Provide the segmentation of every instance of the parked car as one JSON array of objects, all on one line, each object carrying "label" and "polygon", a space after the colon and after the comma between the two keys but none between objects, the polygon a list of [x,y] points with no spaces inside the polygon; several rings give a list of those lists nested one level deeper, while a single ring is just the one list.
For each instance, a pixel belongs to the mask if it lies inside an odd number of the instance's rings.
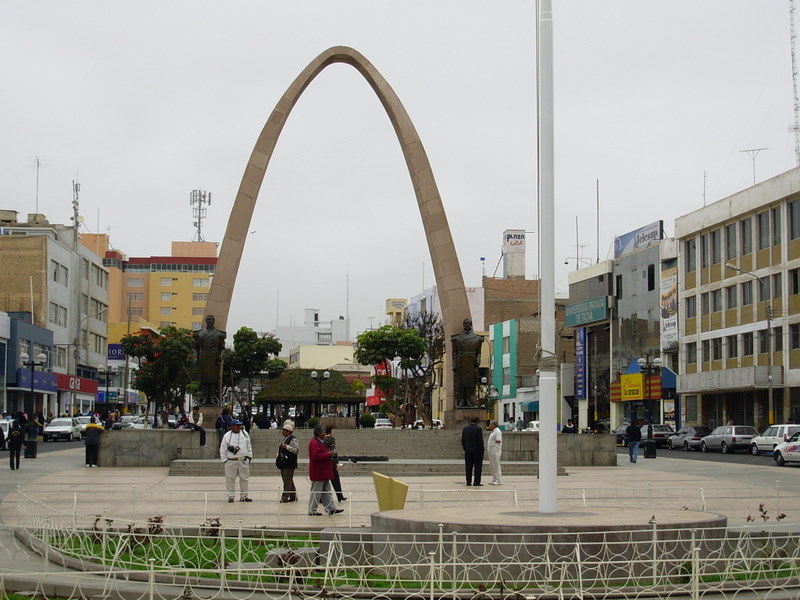
[{"label": "parked car", "polygon": [[114,422],[112,426],[112,430],[119,430],[131,427],[133,426],[137,419],[137,417],[133,415],[122,415],[119,419]]},{"label": "parked car", "polygon": [[[168,428],[175,429],[177,426],[177,415],[171,414],[169,415],[168,416]],[[240,415],[237,415],[237,418],[241,418]]]},{"label": "parked car", "polygon": [[629,425],[629,423],[624,423],[613,430],[611,433],[615,435],[616,439],[617,445],[622,445],[623,447],[627,447],[627,428]]},{"label": "parked car", "polygon": [[674,434],[668,438],[667,445],[668,449],[682,449],[686,451],[699,449],[702,438],[711,433],[711,429],[704,426],[686,426],[681,428]]},{"label": "parked car", "polygon": [[80,415],[80,416],[75,417],[79,424],[81,429],[81,438],[85,437],[85,431],[86,427],[91,421],[91,417],[89,416]]},{"label": "parked car", "polygon": [[527,425],[523,430],[525,432],[538,432],[539,430],[539,421],[529,421]]},{"label": "parked car", "polygon": [[724,453],[733,452],[737,450],[750,450],[751,443],[753,438],[758,436],[759,432],[753,426],[732,425],[718,426],[708,435],[701,440],[701,451],[706,452],[713,450],[720,450]]},{"label": "parked car", "polygon": [[140,429],[153,429],[155,421],[155,417],[151,415],[146,416],[142,415],[137,417],[131,428]]},{"label": "parked car", "polygon": [[788,462],[800,462],[800,432],[795,432],[787,441],[779,443],[773,450],[773,458],[778,466],[783,466]]},{"label": "parked car", "polygon": [[771,452],[781,443],[787,440],[800,430],[800,425],[796,424],[779,424],[770,426],[762,433],[756,437],[752,438],[750,447],[752,455],[757,455],[761,452]]},{"label": "parked car", "polygon": [[641,432],[642,442],[648,439],[649,428],[652,427],[652,438],[656,443],[656,447],[667,447],[669,437],[676,433],[671,426],[664,424],[646,424],[641,427]]},{"label": "parked car", "polygon": [[378,418],[375,422],[374,429],[393,429],[393,426],[391,420],[387,418]]},{"label": "parked car", "polygon": [[81,428],[79,423],[76,418],[55,418],[50,423],[45,426],[43,433],[43,441],[64,439],[69,442],[81,438]]}]

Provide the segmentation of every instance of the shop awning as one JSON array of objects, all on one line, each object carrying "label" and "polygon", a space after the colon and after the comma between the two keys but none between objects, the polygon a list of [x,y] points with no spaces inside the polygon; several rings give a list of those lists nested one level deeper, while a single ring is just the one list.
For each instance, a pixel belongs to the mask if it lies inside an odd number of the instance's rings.
[{"label": "shop awning", "polygon": [[522,411],[527,412],[539,412],[539,400],[523,402],[520,405]]}]

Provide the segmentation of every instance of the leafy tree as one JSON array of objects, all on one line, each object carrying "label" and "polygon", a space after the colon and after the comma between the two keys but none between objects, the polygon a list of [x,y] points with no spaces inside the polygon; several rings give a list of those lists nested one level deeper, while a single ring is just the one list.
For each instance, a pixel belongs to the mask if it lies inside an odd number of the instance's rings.
[{"label": "leafy tree", "polygon": [[251,381],[254,376],[266,371],[277,376],[286,366],[285,362],[275,359],[270,359],[270,356],[277,356],[283,347],[280,341],[271,334],[260,334],[248,327],[243,326],[233,335],[233,347],[225,350],[224,362],[227,375],[226,379],[232,387],[236,382],[246,379],[248,388],[247,399],[251,398]]},{"label": "leafy tree", "polygon": [[[366,331],[357,337],[354,355],[357,362],[361,364],[373,366],[385,360],[391,361],[398,360],[402,372],[408,371],[425,359],[426,343],[415,328],[407,328],[385,325],[378,329]],[[406,420],[409,405],[407,399],[394,393],[399,380],[392,376],[384,376],[374,375],[373,384],[383,392],[388,410],[393,416]]]},{"label": "leafy tree", "polygon": [[144,393],[150,401],[155,403],[156,411],[163,409],[168,411],[173,404],[182,404],[184,398],[195,382],[195,368],[194,347],[191,331],[170,326],[162,329],[157,333],[150,330],[145,330],[124,336],[120,342],[126,355],[136,358],[139,365],[132,382],[132,387]]},{"label": "leafy tree", "polygon": [[416,410],[417,417],[422,419],[427,427],[431,426],[430,406],[425,403],[426,397],[436,382],[436,375],[443,362],[445,350],[445,341],[444,326],[439,315],[435,313],[420,312],[412,314],[407,312],[404,317],[401,327],[406,330],[416,331],[419,336],[425,343],[425,351],[420,360],[409,362],[403,371],[396,394],[402,395],[406,404],[413,404]]}]

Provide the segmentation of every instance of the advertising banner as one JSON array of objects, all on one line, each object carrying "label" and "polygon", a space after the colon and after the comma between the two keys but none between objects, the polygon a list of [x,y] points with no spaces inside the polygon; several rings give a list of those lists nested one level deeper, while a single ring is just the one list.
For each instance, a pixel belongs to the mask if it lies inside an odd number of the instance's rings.
[{"label": "advertising banner", "polygon": [[604,296],[588,300],[567,305],[565,310],[566,322],[566,326],[573,327],[588,323],[605,320],[608,315],[608,296]]},{"label": "advertising banner", "polygon": [[661,349],[669,349],[675,347],[678,342],[678,293],[677,270],[677,258],[662,262],[660,294],[661,292]]},{"label": "advertising banner", "polygon": [[622,401],[640,400],[644,399],[644,375],[641,373],[636,373],[634,374],[624,374],[620,376],[622,396]]},{"label": "advertising banner", "polygon": [[586,382],[586,333],[585,328],[578,328],[575,332],[575,395],[576,399],[587,399],[586,391],[587,389]]},{"label": "advertising banner", "polygon": [[514,230],[505,230],[503,234],[503,243],[502,250],[503,254],[516,253],[525,253],[525,245],[526,239],[524,230]]},{"label": "advertising banner", "polygon": [[659,242],[663,236],[663,221],[660,220],[651,224],[615,238],[614,243],[614,257],[618,258],[633,251],[648,247]]}]

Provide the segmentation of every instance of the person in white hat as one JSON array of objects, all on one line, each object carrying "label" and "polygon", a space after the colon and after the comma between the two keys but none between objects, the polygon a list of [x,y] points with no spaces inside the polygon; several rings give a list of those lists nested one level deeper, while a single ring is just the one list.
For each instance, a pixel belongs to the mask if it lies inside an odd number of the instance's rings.
[{"label": "person in white hat", "polygon": [[297,438],[293,435],[294,427],[294,422],[290,420],[286,420],[282,425],[281,430],[283,437],[278,449],[276,460],[276,467],[280,470],[283,483],[283,492],[281,496],[280,502],[284,503],[297,501],[297,496],[296,489],[293,478],[298,462],[297,457],[299,450],[299,444]]},{"label": "person in white hat", "polygon": [[252,502],[248,495],[248,489],[250,464],[253,454],[250,438],[246,431],[242,430],[242,421],[233,418],[230,431],[226,432],[222,438],[220,446],[220,457],[224,464],[227,499],[231,504],[235,499],[235,481],[237,476],[239,477],[240,497],[240,502]]}]

